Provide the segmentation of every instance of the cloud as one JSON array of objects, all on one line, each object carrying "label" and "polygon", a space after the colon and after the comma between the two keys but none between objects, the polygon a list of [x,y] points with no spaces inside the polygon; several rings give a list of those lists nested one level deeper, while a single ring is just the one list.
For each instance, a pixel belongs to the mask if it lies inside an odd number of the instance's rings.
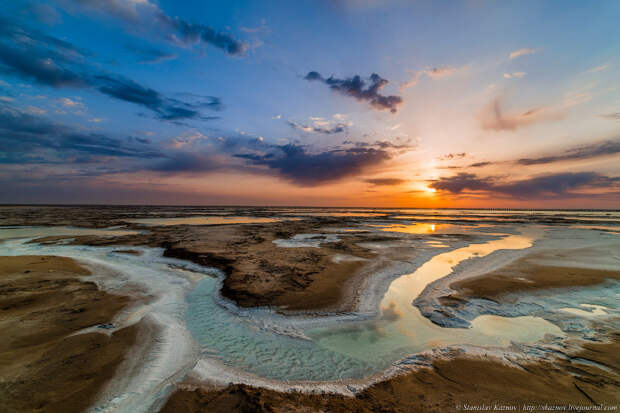
[{"label": "cloud", "polygon": [[477,168],[480,167],[484,167],[492,164],[492,162],[486,161],[482,161],[484,162],[480,162],[474,163],[469,165],[469,167]]},{"label": "cloud", "polygon": [[324,125],[309,125],[299,124],[293,121],[288,120],[287,124],[291,126],[292,128],[306,132],[325,134],[335,134],[347,131],[347,124],[343,123],[337,123],[332,125],[328,123]]},{"label": "cloud", "polygon": [[601,115],[600,116],[601,118],[609,120],[613,120],[620,121],[620,112],[611,112],[613,113],[609,113]]},{"label": "cloud", "polygon": [[402,184],[409,181],[405,180],[407,179],[395,178],[375,178],[371,179],[366,179],[365,182],[376,186],[394,186]]},{"label": "cloud", "polygon": [[526,48],[522,48],[509,53],[509,57],[511,60],[522,56],[529,55],[537,53],[540,49]]},{"label": "cloud", "polygon": [[36,114],[23,112],[7,106],[0,106],[0,150],[4,155],[4,159],[0,157],[0,163],[5,163],[10,161],[26,163],[31,162],[68,162],[68,158],[79,155],[94,156],[107,156],[149,159],[162,156],[160,152],[147,145],[137,144],[131,139],[127,138],[123,139],[109,136],[105,134],[79,130],[47,119]]},{"label": "cloud", "polygon": [[190,173],[206,173],[224,169],[228,166],[222,163],[217,157],[207,153],[180,152],[180,151],[168,154],[166,158],[153,163],[144,167],[150,171],[161,172],[167,174]]},{"label": "cloud", "polygon": [[478,178],[475,174],[467,173],[460,173],[451,177],[443,177],[431,183],[429,186],[434,189],[457,194],[467,190],[477,191],[482,190],[486,191],[491,189],[493,184],[488,178]]},{"label": "cloud", "polygon": [[167,97],[152,89],[139,84],[130,79],[118,76],[112,76],[103,74],[94,76],[92,83],[96,88],[101,93],[114,98],[146,107],[155,113],[157,118],[163,120],[175,121],[189,119],[207,120],[216,118],[202,115],[199,108],[207,107],[214,102],[202,103],[190,103]]},{"label": "cloud", "polygon": [[207,25],[189,22],[180,18],[167,15],[158,5],[148,0],[77,0],[73,2],[65,0],[64,4],[68,3],[69,8],[73,8],[76,3],[84,9],[105,13],[128,23],[133,27],[137,26],[152,28],[153,32],[163,36],[173,43],[184,47],[202,44],[213,46],[232,56],[239,56],[244,54],[248,47],[247,43],[235,39],[233,35],[219,31]]},{"label": "cloud", "polygon": [[527,73],[523,72],[513,72],[511,73],[504,73],[503,77],[507,79],[515,78],[520,79],[527,75]]},{"label": "cloud", "polygon": [[253,165],[265,166],[277,172],[283,177],[301,186],[316,186],[328,182],[332,182],[348,177],[361,174],[368,169],[377,166],[390,159],[392,155],[386,150],[374,148],[341,148],[319,152],[309,152],[306,147],[296,144],[287,144],[272,147],[266,152],[260,154],[248,153],[235,154],[236,157],[244,159]]},{"label": "cloud", "polygon": [[201,108],[219,109],[218,101],[215,105],[212,97],[209,101],[183,101],[167,97],[154,90],[122,76],[111,73],[106,73],[87,63],[90,53],[67,42],[35,32],[28,31],[0,18],[0,72],[25,79],[31,80],[41,85],[57,88],[84,88],[96,90],[103,94],[116,99],[140,105],[154,112],[157,118],[163,120],[176,121],[188,119],[208,120],[214,117],[203,116]]},{"label": "cloud", "polygon": [[456,68],[448,66],[443,66],[445,67],[435,67],[431,69],[427,69],[425,72],[427,75],[433,79],[438,79],[449,76],[457,72],[459,70]]},{"label": "cloud", "polygon": [[366,101],[374,108],[380,110],[388,110],[393,113],[397,113],[398,107],[403,101],[402,97],[393,95],[389,96],[381,95],[380,90],[390,82],[375,73],[370,76],[368,87],[366,88],[367,82],[358,75],[351,78],[343,79],[338,79],[331,76],[328,78],[323,78],[319,72],[311,71],[304,78],[309,81],[319,81],[328,85],[330,89],[343,95],[352,97],[359,101]]},{"label": "cloud", "polygon": [[482,129],[489,130],[513,130],[546,121],[561,119],[564,114],[563,109],[570,105],[567,103],[558,107],[543,106],[530,109],[526,111],[518,113],[505,113],[501,107],[501,103],[499,98],[495,98],[480,114],[480,121]]},{"label": "cloud", "polygon": [[84,107],[83,103],[66,97],[63,97],[58,99],[60,104],[63,106],[67,107],[76,108],[82,108]]},{"label": "cloud", "polygon": [[167,144],[169,146],[177,149],[203,141],[207,140],[208,136],[204,135],[198,131],[192,131],[183,135],[178,136],[170,140]]},{"label": "cloud", "polygon": [[620,139],[604,141],[603,142],[579,146],[566,150],[559,154],[555,155],[551,155],[534,158],[523,158],[518,160],[517,163],[521,165],[535,165],[553,163],[557,162],[587,159],[616,154],[620,153]]},{"label": "cloud", "polygon": [[451,153],[445,154],[437,158],[439,161],[452,160],[457,159],[461,159],[467,156],[468,156],[468,154],[464,152],[460,153]]},{"label": "cloud", "polygon": [[27,9],[26,11],[27,13],[41,23],[51,26],[59,23],[62,21],[62,17],[58,11],[54,8],[46,4],[37,2],[32,2],[26,5]]},{"label": "cloud", "polygon": [[544,175],[516,181],[503,181],[495,177],[486,177],[482,178],[470,173],[462,173],[449,177],[443,177],[430,183],[431,188],[455,194],[459,194],[468,191],[484,192],[518,198],[549,197],[574,197],[584,195],[573,191],[583,189],[617,189],[620,184],[620,177],[609,177],[593,172],[576,172],[574,173],[560,173]]},{"label": "cloud", "polygon": [[609,64],[605,64],[595,67],[592,68],[587,71],[587,73],[597,73],[606,70],[609,66]]},{"label": "cloud", "polygon": [[406,82],[401,85],[401,91],[408,88],[416,86],[422,76],[425,75],[434,80],[441,79],[452,75],[458,72],[466,69],[466,67],[459,68],[450,66],[441,66],[437,67],[427,68],[414,73],[410,80]]},{"label": "cloud", "polygon": [[127,45],[126,49],[136,54],[139,59],[138,63],[153,64],[161,63],[165,61],[172,60],[177,58],[176,54],[161,50],[157,48],[149,47],[144,47],[133,45]]}]

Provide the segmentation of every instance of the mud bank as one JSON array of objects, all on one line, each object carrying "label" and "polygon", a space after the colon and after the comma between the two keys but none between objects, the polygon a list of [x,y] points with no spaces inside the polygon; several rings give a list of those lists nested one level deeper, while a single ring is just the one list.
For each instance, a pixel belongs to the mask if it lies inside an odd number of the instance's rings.
[{"label": "mud bank", "polygon": [[[117,331],[110,335],[102,333],[116,314],[130,303],[127,297],[110,294],[98,289],[96,284],[82,279],[88,279],[90,272],[69,258],[46,256],[18,256],[14,257],[0,257],[0,329],[4,332],[0,345],[0,405],[3,412],[82,412],[93,403],[107,381],[111,379],[123,361],[128,350],[134,345],[140,327],[136,325]],[[101,332],[74,334],[90,327],[99,327]]]},{"label": "mud bank", "polygon": [[[294,392],[281,392],[239,384],[218,388],[197,388],[190,384],[182,385],[170,398],[161,413],[187,412],[191,413],[280,412],[444,412],[463,411],[464,406],[498,405],[518,406],[517,411],[525,405],[541,406],[545,404],[586,406],[591,408],[597,405],[613,406],[620,403],[620,378],[617,373],[620,365],[617,355],[620,350],[620,337],[615,333],[608,343],[586,343],[580,352],[567,359],[533,363],[529,362],[511,365],[483,356],[460,356],[447,360],[434,360],[430,366],[376,384],[352,397],[330,394],[314,394]],[[531,411],[543,411],[536,408]]]}]

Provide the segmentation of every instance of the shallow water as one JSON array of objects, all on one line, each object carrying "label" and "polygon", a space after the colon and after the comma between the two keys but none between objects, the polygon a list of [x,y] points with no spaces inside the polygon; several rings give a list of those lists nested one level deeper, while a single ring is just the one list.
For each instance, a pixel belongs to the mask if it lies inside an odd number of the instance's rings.
[{"label": "shallow water", "polygon": [[55,227],[0,227],[0,240],[6,239],[23,238],[38,238],[50,236],[87,236],[91,235],[100,236],[121,236],[138,234],[138,231],[129,230],[114,228],[102,228],[100,229],[90,228],[70,227],[62,226]]},{"label": "shallow water", "polygon": [[467,259],[484,256],[500,249],[522,249],[531,246],[532,238],[521,235],[511,235],[504,238],[480,244],[474,244],[435,256],[411,274],[402,276],[393,281],[381,302],[381,318],[343,329],[330,327],[307,332],[309,336],[322,346],[337,352],[382,365],[414,353],[421,352],[437,347],[459,344],[486,346],[507,346],[512,341],[529,343],[540,340],[547,334],[564,335],[559,328],[546,320],[536,317],[522,317],[508,318],[496,316],[480,316],[473,321],[470,328],[449,328],[439,327],[423,316],[411,303],[424,289],[430,283],[449,274],[454,266]]},{"label": "shallow water", "polygon": [[129,220],[125,220],[128,222],[154,226],[190,225],[211,225],[234,224],[270,223],[275,222],[279,222],[285,220],[296,220],[293,218],[275,218],[257,217],[235,216],[191,216],[189,217],[163,218],[145,218]]},{"label": "shallow water", "polygon": [[396,232],[414,234],[426,234],[454,232],[453,230],[458,226],[450,224],[426,223],[416,223],[408,225],[401,225],[399,224],[382,226],[376,225],[378,227],[383,231],[390,232]]}]

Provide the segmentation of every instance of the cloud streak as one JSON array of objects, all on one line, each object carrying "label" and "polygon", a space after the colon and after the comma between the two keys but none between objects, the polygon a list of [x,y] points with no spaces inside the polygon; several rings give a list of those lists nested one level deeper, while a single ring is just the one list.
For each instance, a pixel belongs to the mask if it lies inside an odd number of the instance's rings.
[{"label": "cloud streak", "polygon": [[250,153],[241,153],[234,156],[244,159],[252,165],[263,166],[275,171],[281,176],[293,182],[298,185],[311,187],[326,183],[337,181],[347,177],[358,175],[371,168],[391,159],[392,155],[387,150],[375,148],[341,148],[318,152],[309,152],[306,147],[296,144],[286,144],[288,145],[273,146],[266,152],[258,154]]},{"label": "cloud streak", "polygon": [[309,81],[318,81],[328,85],[331,90],[340,94],[354,98],[359,101],[363,101],[368,103],[374,108],[378,110],[388,110],[393,113],[397,112],[399,106],[404,100],[399,96],[393,95],[387,96],[380,93],[381,89],[387,85],[389,81],[374,73],[369,77],[368,81],[362,79],[359,75],[349,78],[343,79],[339,79],[332,76],[325,78],[319,73],[315,71],[311,71],[303,78]]},{"label": "cloud streak", "polygon": [[81,131],[49,120],[43,117],[23,112],[7,106],[0,106],[0,150],[4,155],[0,163],[70,163],[69,159],[79,162],[84,162],[92,156],[103,156],[150,159],[164,156],[161,152],[144,143],[129,137],[122,139],[109,136],[100,132]]},{"label": "cloud streak", "polygon": [[551,197],[576,197],[584,195],[574,190],[608,189],[606,190],[617,189],[620,184],[620,178],[605,176],[595,172],[577,172],[573,173],[560,173],[537,176],[527,179],[512,181],[503,181],[496,177],[482,177],[469,173],[462,173],[449,177],[443,177],[430,183],[429,187],[452,194],[459,194],[470,191],[502,195],[516,198]]},{"label": "cloud streak", "polygon": [[0,72],[35,82],[38,84],[55,88],[82,88],[95,90],[112,98],[139,105],[155,113],[157,119],[171,121],[178,121],[190,119],[206,120],[214,118],[205,116],[200,112],[202,108],[218,109],[212,101],[191,102],[167,97],[155,90],[120,75],[103,72],[86,62],[91,54],[67,42],[32,31],[27,31],[0,17]]},{"label": "cloud streak", "polygon": [[428,68],[414,73],[410,80],[406,82],[401,85],[401,90],[416,86],[423,75],[427,76],[433,80],[436,80],[451,76],[460,71],[466,69],[466,67],[460,68],[455,67],[451,66],[440,66],[438,67]]},{"label": "cloud streak", "polygon": [[523,112],[509,113],[504,112],[501,106],[501,102],[499,98],[495,98],[488,106],[484,108],[480,114],[480,122],[482,129],[499,131],[510,130],[514,130],[542,122],[561,119],[564,114],[562,108],[550,107],[544,107],[544,106],[533,108]]},{"label": "cloud streak", "polygon": [[396,178],[375,178],[371,179],[366,179],[365,182],[371,184],[375,186],[394,186],[402,184],[408,182],[406,179]]},{"label": "cloud streak", "polygon": [[337,123],[333,125],[306,125],[297,123],[290,120],[286,123],[294,129],[299,130],[306,132],[324,134],[335,134],[345,132],[347,131],[347,124],[343,123]]},{"label": "cloud streak", "polygon": [[521,48],[510,53],[509,55],[509,59],[514,59],[522,56],[531,55],[536,53],[540,50],[537,49],[529,48]]},{"label": "cloud streak", "polygon": [[77,0],[71,1],[65,0],[65,3],[69,3],[70,8],[75,4],[91,11],[104,12],[133,26],[138,24],[144,27],[153,27],[154,31],[163,36],[173,43],[184,47],[202,44],[209,45],[219,49],[232,56],[240,56],[244,54],[248,47],[247,43],[238,40],[231,34],[219,31],[210,26],[197,23],[191,23],[178,17],[172,17],[167,14],[156,4],[148,0],[132,1],[116,0]]},{"label": "cloud streak", "polygon": [[613,140],[609,140],[601,143],[590,144],[579,146],[566,150],[559,154],[544,156],[533,158],[522,158],[516,161],[517,164],[524,165],[536,165],[553,163],[557,162],[570,161],[588,159],[604,156],[612,155],[620,153],[620,139]]}]

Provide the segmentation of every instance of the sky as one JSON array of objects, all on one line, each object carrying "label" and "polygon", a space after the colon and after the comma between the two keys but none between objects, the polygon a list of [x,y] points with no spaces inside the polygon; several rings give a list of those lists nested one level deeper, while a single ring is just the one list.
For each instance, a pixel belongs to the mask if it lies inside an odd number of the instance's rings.
[{"label": "sky", "polygon": [[620,13],[620,1],[497,1],[315,0],[311,1],[31,0],[12,0],[0,4],[0,203],[349,206],[418,208],[620,208]]}]

